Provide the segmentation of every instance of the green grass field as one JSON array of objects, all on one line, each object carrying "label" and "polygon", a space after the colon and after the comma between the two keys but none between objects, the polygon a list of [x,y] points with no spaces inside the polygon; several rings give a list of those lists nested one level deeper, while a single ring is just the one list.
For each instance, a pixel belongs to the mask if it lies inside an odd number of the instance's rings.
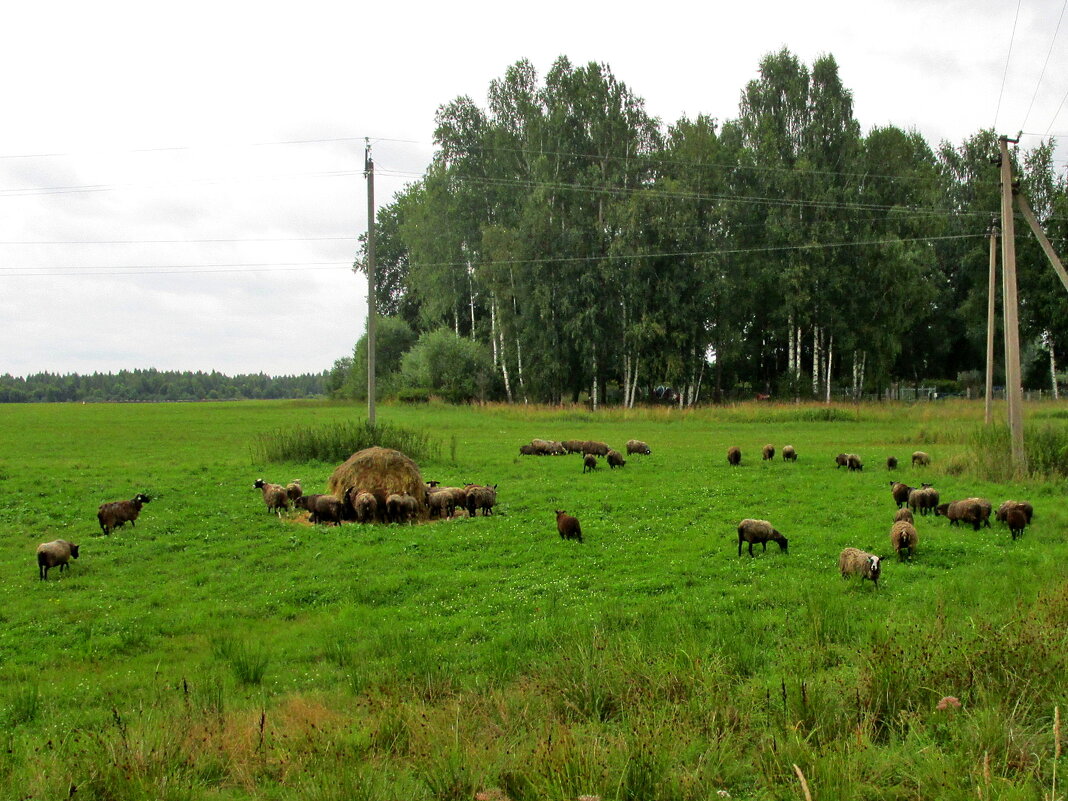
[{"label": "green grass field", "polygon": [[[980,405],[820,407],[751,405],[696,411],[418,407],[380,407],[379,420],[431,432],[442,455],[420,465],[426,479],[499,484],[498,515],[413,526],[315,527],[269,515],[252,481],[302,479],[306,492],[324,490],[333,462],[254,464],[252,442],[264,431],[361,419],[360,407],[307,402],[0,406],[0,799],[580,799],[803,799],[797,764],[815,799],[1041,799],[1062,798],[1068,764],[1056,746],[1054,709],[1068,714],[1068,522],[1064,481],[988,482],[969,477],[966,441],[981,419]],[[912,563],[898,564],[889,547],[891,475],[910,483],[933,481],[945,501],[973,495],[1031,500],[1035,521],[1017,543],[1000,523],[976,533],[935,518],[918,518],[919,547]],[[648,441],[654,453],[583,476],[580,457],[518,457],[518,446],[534,437]],[[738,556],[736,526],[744,517],[767,518],[789,538],[789,551]],[[879,589],[837,575],[837,555],[848,544],[887,556]],[[96,524],[96,506],[143,491],[153,497],[136,524],[104,537]],[[59,537],[81,545],[69,572],[38,580],[35,545]],[[554,508],[580,518],[586,543],[564,542],[556,534]],[[761,462],[762,444],[795,445],[798,463]],[[1028,417],[1068,427],[1066,407],[1029,407]],[[834,469],[838,451],[858,452],[866,463],[861,474]],[[932,468],[911,469],[907,457],[919,447],[933,455]],[[729,445],[743,448],[742,466],[727,466]],[[943,696],[957,697],[960,708],[936,709]],[[892,475],[884,467],[890,453],[903,464]]]}]

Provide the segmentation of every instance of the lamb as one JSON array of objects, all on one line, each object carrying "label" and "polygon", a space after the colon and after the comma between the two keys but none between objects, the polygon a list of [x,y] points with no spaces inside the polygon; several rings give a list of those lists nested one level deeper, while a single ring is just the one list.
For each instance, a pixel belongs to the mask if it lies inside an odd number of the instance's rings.
[{"label": "lamb", "polygon": [[610,468],[621,467],[625,466],[626,462],[621,454],[617,451],[610,448],[606,456]]},{"label": "lamb", "polygon": [[914,489],[909,493],[908,500],[908,505],[914,512],[919,511],[921,515],[927,515],[929,510],[934,510],[939,504],[940,497],[938,492],[929,484],[924,484],[918,489]]},{"label": "lamb", "polygon": [[929,466],[932,458],[926,453],[921,451],[917,451],[912,454],[912,466]]},{"label": "lamb", "polygon": [[839,453],[835,458],[836,465],[836,469],[837,469],[843,466],[848,466],[848,454],[843,453]]},{"label": "lamb", "polygon": [[582,543],[583,539],[580,523],[577,518],[567,514],[564,510],[555,510],[558,533],[562,539],[574,539]]},{"label": "lamb", "polygon": [[286,492],[286,488],[280,485],[266,482],[261,478],[256,480],[253,486],[261,490],[266,507],[269,512],[276,512],[280,515],[281,511],[289,509],[289,499]]},{"label": "lamb", "polygon": [[286,486],[286,493],[289,500],[294,501],[303,495],[303,492],[300,479],[296,479]]},{"label": "lamb", "polygon": [[839,568],[842,576],[861,575],[861,580],[870,579],[877,590],[881,567],[881,558],[853,547],[847,547],[841,553],[839,559]]},{"label": "lamb", "polygon": [[1023,512],[1026,517],[1026,522],[1030,524],[1033,514],[1033,506],[1028,502],[1023,502],[1012,500],[1006,500],[999,508],[995,516],[998,521],[1003,522],[1007,522],[1007,512],[1011,509],[1016,508]]},{"label": "lamb", "polygon": [[899,508],[894,517],[894,522],[902,521],[906,521],[914,524],[915,520],[912,511],[907,508]]},{"label": "lamb", "polygon": [[741,460],[741,452],[739,448],[735,446],[729,448],[727,455],[727,460],[730,465],[737,466]]},{"label": "lamb", "polygon": [[796,462],[797,458],[797,454],[795,448],[791,445],[785,445],[782,451],[782,460],[787,461]]},{"label": "lamb", "polygon": [[764,553],[766,552],[768,540],[778,542],[781,552],[787,553],[788,540],[770,525],[768,520],[743,519],[738,526],[738,556],[742,555],[743,542],[748,544],[749,555],[754,557],[753,544],[758,543],[762,544]]},{"label": "lamb", "polygon": [[350,489],[348,495],[353,512],[354,518],[358,523],[371,523],[375,521],[378,516],[378,502],[373,493],[360,490],[354,487]]},{"label": "lamb", "polygon": [[863,465],[859,456],[855,454],[847,454],[847,467],[849,472],[858,471],[863,471]]},{"label": "lamb", "polygon": [[609,446],[603,442],[593,441],[585,441],[583,444],[583,454],[593,454],[600,457],[606,456],[609,450]]},{"label": "lamb", "polygon": [[912,522],[901,520],[895,522],[891,528],[890,537],[892,546],[897,553],[899,560],[904,561],[907,555],[911,559],[918,541],[918,534]]},{"label": "lamb", "polygon": [[400,494],[394,493],[387,496],[386,503],[386,514],[389,521],[395,523],[412,523],[418,512],[418,503],[415,498],[406,493]]},{"label": "lamb", "polygon": [[637,454],[646,455],[650,455],[651,451],[648,445],[642,441],[631,439],[626,444],[627,455]]},{"label": "lamb", "polygon": [[128,522],[135,528],[135,522],[144,504],[149,502],[150,498],[145,494],[139,493],[132,499],[101,504],[98,509],[98,522],[104,534],[109,535],[112,531]]},{"label": "lamb", "polygon": [[909,486],[901,482],[890,481],[892,496],[899,509],[908,503],[910,494],[915,488]]},{"label": "lamb", "polygon": [[897,458],[893,456],[889,456],[887,459],[887,470],[895,470],[898,466],[898,462]]},{"label": "lamb", "polygon": [[61,574],[64,569],[69,569],[69,562],[71,558],[77,559],[79,555],[79,546],[61,539],[50,542],[39,544],[36,549],[37,561],[39,568],[39,575],[41,580],[47,580],[47,573],[50,568],[58,566]]},{"label": "lamb", "polygon": [[775,453],[775,449],[774,445],[770,444],[766,444],[762,449],[762,460],[770,460],[774,459]]},{"label": "lamb", "polygon": [[586,454],[583,459],[583,473],[590,472],[597,468],[597,458],[591,454]]},{"label": "lamb", "polygon": [[1028,523],[1028,518],[1026,512],[1020,508],[1015,507],[1009,509],[1006,513],[1005,521],[1009,528],[1013,541],[1022,535]]},{"label": "lamb", "polygon": [[951,525],[958,525],[961,520],[972,525],[974,531],[978,531],[982,524],[982,507],[975,499],[966,499],[959,501],[941,504],[935,507],[935,516],[946,516]]},{"label": "lamb", "polygon": [[497,495],[497,485],[487,486],[469,484],[464,487],[467,493],[466,502],[469,516],[474,517],[480,508],[484,517],[492,513],[492,507],[496,505]]},{"label": "lamb", "polygon": [[313,494],[309,495],[303,495],[294,502],[294,506],[309,511],[310,515],[309,521],[314,524],[323,523],[331,523],[335,525],[340,525],[343,513],[343,507],[342,502],[332,495]]}]

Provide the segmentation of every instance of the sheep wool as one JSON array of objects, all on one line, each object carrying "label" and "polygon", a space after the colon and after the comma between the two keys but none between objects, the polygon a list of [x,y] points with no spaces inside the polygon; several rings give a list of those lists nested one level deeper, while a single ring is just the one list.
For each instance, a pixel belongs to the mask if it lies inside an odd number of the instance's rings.
[{"label": "sheep wool", "polygon": [[911,510],[907,508],[899,508],[894,517],[894,522],[902,521],[906,521],[910,523],[915,523],[914,516]]},{"label": "sheep wool", "polygon": [[280,485],[267,482],[261,478],[256,480],[253,487],[261,490],[264,501],[268,512],[275,512],[280,515],[281,511],[289,509],[289,498],[285,487]]},{"label": "sheep wool", "polygon": [[775,453],[775,449],[774,445],[770,444],[766,444],[762,449],[762,460],[770,460],[774,459]]},{"label": "sheep wool", "polygon": [[1011,509],[1016,508],[1020,510],[1025,514],[1027,523],[1030,524],[1033,516],[1033,505],[1025,501],[1007,500],[999,506],[995,516],[999,522],[1007,522],[1007,512]]},{"label": "sheep wool", "polygon": [[637,454],[644,455],[650,455],[651,451],[648,445],[642,441],[631,439],[626,444],[627,455]]},{"label": "sheep wool", "polygon": [[606,458],[610,468],[621,467],[625,466],[626,462],[622,455],[617,451],[609,448]]},{"label": "sheep wool", "polygon": [[785,445],[782,451],[782,460],[787,461],[796,462],[798,457],[795,448],[791,445]]},{"label": "sheep wool", "polygon": [[899,508],[908,504],[910,494],[915,489],[902,482],[890,481],[890,485],[892,496],[896,504]]},{"label": "sheep wool", "polygon": [[896,457],[890,455],[887,459],[887,469],[892,470],[896,469],[898,465],[898,461]]},{"label": "sheep wool", "polygon": [[868,579],[872,581],[876,589],[878,588],[878,581],[881,571],[881,557],[863,551],[853,547],[847,547],[841,553],[839,559],[839,569],[842,576],[847,577],[860,574],[861,580]]},{"label": "sheep wool", "polygon": [[109,535],[112,531],[128,522],[135,528],[135,522],[144,504],[149,502],[150,498],[146,494],[140,493],[130,500],[102,503],[98,509],[98,522],[105,535]]},{"label": "sheep wool", "polygon": [[733,446],[728,449],[727,456],[728,465],[735,466],[739,465],[741,461],[741,451],[737,446]]},{"label": "sheep wool", "polygon": [[69,569],[69,562],[71,558],[75,559],[79,558],[79,546],[64,540],[56,540],[51,542],[39,544],[36,549],[37,563],[39,567],[39,578],[46,581],[48,570],[53,567],[59,567],[61,574],[64,569]]},{"label": "sheep wool", "polygon": [[891,529],[890,536],[891,544],[898,556],[899,560],[903,561],[907,557],[911,559],[918,541],[918,534],[912,522],[904,520],[895,521]]},{"label": "sheep wool", "polygon": [[769,521],[756,519],[743,519],[737,527],[738,537],[738,556],[742,555],[743,543],[748,543],[748,550],[750,557],[754,556],[753,549],[753,544],[761,544],[766,553],[768,540],[778,542],[781,552],[788,553],[788,541],[782,534],[772,527]]},{"label": "sheep wool", "polygon": [[580,524],[577,518],[568,514],[563,510],[555,510],[558,532],[562,540],[574,539],[582,543],[583,537]]},{"label": "sheep wool", "polygon": [[583,459],[583,473],[591,472],[597,468],[597,458],[591,454],[586,454]]},{"label": "sheep wool", "polygon": [[1023,534],[1027,524],[1027,517],[1025,512],[1019,508],[1011,508],[1006,514],[1006,522],[1009,528],[1013,540],[1017,539]]},{"label": "sheep wool", "polygon": [[931,462],[931,457],[925,452],[917,451],[913,453],[911,458],[913,466],[929,466]]}]

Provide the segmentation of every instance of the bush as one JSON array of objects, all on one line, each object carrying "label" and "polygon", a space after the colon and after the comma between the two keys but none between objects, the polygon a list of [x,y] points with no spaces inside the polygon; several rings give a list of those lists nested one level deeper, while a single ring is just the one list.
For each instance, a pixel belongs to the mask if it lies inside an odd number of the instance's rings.
[{"label": "bush", "polygon": [[450,329],[443,328],[422,335],[412,349],[405,354],[401,362],[400,391],[415,390],[428,391],[449,402],[460,403],[476,399],[484,399],[495,392],[495,379],[491,357],[484,345],[458,336]]},{"label": "bush", "polygon": [[[393,394],[397,385],[397,375],[404,355],[416,343],[416,334],[404,320],[392,317],[378,317],[376,329],[376,397],[380,398]],[[367,338],[365,333],[356,343],[352,357],[338,359],[327,383],[331,397],[362,400],[367,398]]]}]

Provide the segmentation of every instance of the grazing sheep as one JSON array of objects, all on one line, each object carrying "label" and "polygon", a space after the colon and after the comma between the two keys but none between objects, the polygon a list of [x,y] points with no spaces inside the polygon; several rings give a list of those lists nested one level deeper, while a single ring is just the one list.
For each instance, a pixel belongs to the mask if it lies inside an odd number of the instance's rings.
[{"label": "grazing sheep", "polygon": [[637,454],[644,455],[650,455],[651,451],[648,445],[642,441],[631,439],[626,444],[627,455]]},{"label": "grazing sheep", "polygon": [[764,553],[766,552],[768,540],[778,542],[781,552],[787,552],[788,544],[787,539],[771,526],[768,520],[743,519],[738,526],[738,555],[741,556],[743,543],[748,543],[749,556],[754,556],[753,549],[753,543],[762,544]]},{"label": "grazing sheep", "polygon": [[105,535],[109,535],[112,531],[128,522],[135,528],[135,522],[144,504],[149,502],[150,498],[146,494],[140,493],[132,499],[101,504],[98,509],[98,522]]},{"label": "grazing sheep", "polygon": [[340,525],[343,514],[343,503],[332,495],[312,494],[302,496],[294,501],[294,506],[309,511],[310,515],[309,519],[312,524],[325,523],[331,523],[335,525]]},{"label": "grazing sheep", "polygon": [[378,502],[373,493],[353,488],[349,490],[349,495],[354,513],[354,519],[359,523],[365,524],[374,522],[378,516]]},{"label": "grazing sheep", "polygon": [[453,518],[457,507],[466,508],[467,494],[466,489],[455,487],[439,487],[427,496],[431,517],[436,513],[442,517]]},{"label": "grazing sheep", "polygon": [[887,459],[887,470],[895,470],[898,466],[898,462],[897,458],[893,456],[889,456]]},{"label": "grazing sheep", "polygon": [[848,471],[863,471],[863,464],[859,456],[855,454],[847,454],[847,465]]},{"label": "grazing sheep", "polygon": [[978,531],[982,525],[982,506],[972,498],[959,501],[940,504],[936,506],[934,510],[936,516],[945,516],[950,521],[950,525],[958,525],[962,521],[971,525],[974,531]]},{"label": "grazing sheep", "polygon": [[837,469],[843,466],[848,466],[848,461],[849,455],[844,453],[839,453],[835,458],[836,465],[836,469]]},{"label": "grazing sheep", "polygon": [[918,466],[929,466],[931,461],[930,456],[926,453],[921,451],[917,451],[913,453],[911,458],[913,467]]},{"label": "grazing sheep", "polygon": [[562,539],[575,539],[582,543],[583,539],[580,523],[577,518],[567,514],[564,510],[555,510],[558,533]]},{"label": "grazing sheep", "polygon": [[47,573],[50,568],[58,566],[61,574],[64,569],[69,569],[69,559],[79,557],[79,546],[61,539],[50,542],[39,544],[36,549],[37,561],[39,568],[39,575],[41,580],[47,580]]},{"label": "grazing sheep", "polygon": [[791,445],[785,445],[782,451],[782,459],[785,461],[789,461],[796,462],[798,457],[795,448]]},{"label": "grazing sheep", "polygon": [[294,501],[303,495],[303,492],[300,479],[296,479],[286,486],[286,493],[289,500]]},{"label": "grazing sheep", "polygon": [[910,494],[915,488],[909,486],[901,482],[890,481],[892,496],[898,508],[905,506],[908,502]]},{"label": "grazing sheep", "polygon": [[591,454],[586,454],[583,459],[583,473],[590,472],[597,468],[597,458]]},{"label": "grazing sheep", "polygon": [[899,508],[894,517],[894,522],[902,521],[906,521],[913,524],[915,521],[912,511],[907,508]]},{"label": "grazing sheep", "polygon": [[980,508],[980,518],[983,525],[988,528],[991,528],[990,520],[990,516],[992,512],[992,505],[990,501],[984,498],[975,497],[971,497],[965,500],[974,502],[978,504]]},{"label": "grazing sheep", "polygon": [[1011,509],[1016,508],[1022,511],[1025,515],[1028,524],[1030,524],[1033,514],[1033,506],[1028,502],[1023,502],[1012,500],[1007,500],[1000,505],[995,516],[998,521],[1003,522],[1007,522],[1007,512]]},{"label": "grazing sheep", "polygon": [[606,456],[609,450],[609,446],[603,442],[593,441],[584,441],[582,450],[584,454],[593,454],[600,457]]},{"label": "grazing sheep", "polygon": [[255,488],[261,489],[264,501],[268,512],[275,512],[280,515],[281,511],[289,509],[289,499],[286,492],[286,488],[280,485],[266,482],[261,478],[256,480],[253,486]]},{"label": "grazing sheep", "polygon": [[740,464],[741,458],[741,452],[739,448],[735,446],[733,446],[728,449],[727,458],[728,463],[733,466]]},{"label": "grazing sheep", "polygon": [[415,498],[406,493],[400,494],[394,493],[387,496],[386,503],[386,515],[389,522],[396,523],[411,523],[418,513],[418,503]]},{"label": "grazing sheep", "polygon": [[487,486],[469,484],[464,487],[466,491],[466,503],[469,516],[474,517],[480,508],[484,517],[492,513],[492,507],[496,505],[497,499],[497,485]]},{"label": "grazing sheep", "polygon": [[853,547],[847,547],[841,552],[839,560],[839,568],[842,576],[861,575],[861,582],[865,579],[871,579],[876,589],[878,588],[878,581],[881,571],[881,558]]},{"label": "grazing sheep", "polygon": [[899,560],[904,561],[907,555],[911,559],[918,541],[918,534],[912,522],[902,520],[894,522],[891,529],[890,538],[892,546],[897,553]]},{"label": "grazing sheep", "polygon": [[538,455],[538,450],[532,445],[530,444],[520,445],[519,454],[522,455]]},{"label": "grazing sheep", "polygon": [[582,453],[584,444],[584,441],[576,440],[567,440],[560,443],[569,454],[578,453]]},{"label": "grazing sheep", "polygon": [[624,459],[622,454],[613,449],[609,449],[606,458],[610,468],[621,467],[625,466],[626,462]]},{"label": "grazing sheep", "polygon": [[534,449],[536,455],[551,455],[553,442],[541,439],[533,439],[530,444]]},{"label": "grazing sheep", "polygon": [[1028,519],[1024,510],[1015,507],[1010,509],[1006,512],[1006,522],[1009,528],[1013,540],[1015,540],[1023,534],[1028,523]]},{"label": "grazing sheep", "polygon": [[766,444],[762,449],[762,460],[770,460],[774,459],[775,453],[775,449],[774,445],[770,444]]},{"label": "grazing sheep", "polygon": [[908,500],[908,504],[915,514],[916,510],[922,515],[927,515],[929,511],[934,510],[939,504],[940,497],[938,492],[928,484],[924,484],[921,488],[912,490],[909,494]]}]

